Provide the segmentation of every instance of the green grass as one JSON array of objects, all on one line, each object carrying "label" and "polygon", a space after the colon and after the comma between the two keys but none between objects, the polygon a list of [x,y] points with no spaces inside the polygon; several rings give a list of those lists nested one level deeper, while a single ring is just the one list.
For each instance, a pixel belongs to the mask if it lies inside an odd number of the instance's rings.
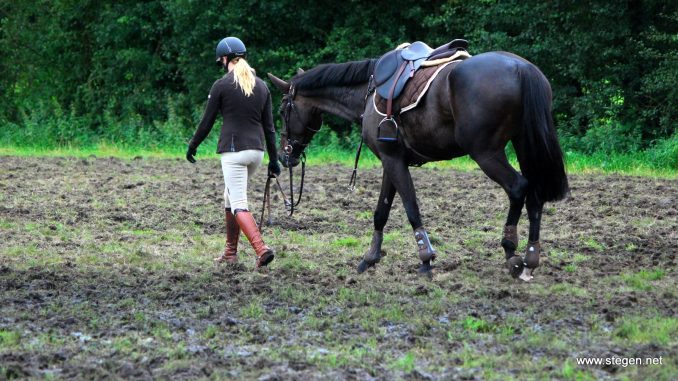
[{"label": "green grass", "polygon": [[332,246],[339,247],[356,247],[360,245],[360,241],[358,238],[352,237],[345,237],[336,240],[332,242]]},{"label": "green grass", "polygon": [[0,350],[8,349],[15,346],[19,344],[21,337],[20,333],[14,331],[0,330]]},{"label": "green grass", "polygon": [[614,331],[614,335],[617,339],[637,344],[656,344],[664,346],[671,345],[675,345],[678,341],[678,319],[674,317],[664,317],[656,316],[650,317],[636,316],[624,317]]},{"label": "green grass", "polygon": [[392,362],[390,367],[394,369],[398,369],[403,371],[407,373],[412,371],[415,367],[415,363],[416,357],[412,352],[408,352],[403,356]]},{"label": "green grass", "polygon": [[587,238],[581,238],[581,243],[585,246],[594,250],[599,251],[603,251],[605,248],[605,246],[597,241],[593,238],[589,237]]},{"label": "green grass", "polygon": [[492,332],[496,329],[492,324],[482,319],[470,316],[462,320],[462,325],[464,329],[469,331],[476,332],[487,333]]},{"label": "green grass", "polygon": [[[596,153],[590,155],[569,151],[564,154],[568,173],[612,173],[667,178],[678,178],[678,168],[673,164],[673,160],[665,160],[666,154],[658,154],[658,149],[632,153]],[[136,146],[109,142],[102,142],[94,145],[82,147],[69,145],[48,147],[22,146],[5,145],[0,147],[0,156],[77,157],[114,157],[129,159],[140,157],[173,159],[185,157],[185,146],[153,147]],[[307,149],[308,164],[312,165],[333,163],[352,167],[355,157],[355,150],[330,146],[312,145]],[[425,164],[425,167],[444,169],[449,168],[464,171],[480,170],[477,164],[467,156],[451,160]],[[198,160],[215,159],[216,143],[209,138],[200,148],[196,157]],[[380,162],[369,149],[363,149],[358,168],[370,168],[379,166]],[[517,161],[509,149],[509,157],[512,165],[518,169]]]},{"label": "green grass", "polygon": [[621,277],[625,284],[635,290],[642,291],[648,291],[653,289],[653,285],[652,282],[660,280],[665,276],[666,272],[661,269],[656,269],[652,270],[642,270],[636,273],[623,274]]}]

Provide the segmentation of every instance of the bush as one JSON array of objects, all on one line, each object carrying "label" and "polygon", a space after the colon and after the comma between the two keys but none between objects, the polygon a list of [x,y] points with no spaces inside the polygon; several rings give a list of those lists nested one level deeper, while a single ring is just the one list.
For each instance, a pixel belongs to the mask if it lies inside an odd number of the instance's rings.
[{"label": "bush", "polygon": [[649,161],[655,164],[655,167],[678,169],[678,131],[671,138],[658,141],[653,147],[646,152]]}]

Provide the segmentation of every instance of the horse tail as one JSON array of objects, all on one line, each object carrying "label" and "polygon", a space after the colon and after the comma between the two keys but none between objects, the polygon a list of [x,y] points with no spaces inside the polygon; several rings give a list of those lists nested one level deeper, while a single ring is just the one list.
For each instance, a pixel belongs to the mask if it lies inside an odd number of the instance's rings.
[{"label": "horse tail", "polygon": [[529,191],[534,192],[538,199],[542,202],[561,200],[568,194],[569,188],[562,152],[558,139],[552,116],[552,92],[547,79],[536,66],[529,64],[521,65],[519,70],[523,109],[522,124],[522,136],[519,137],[521,149],[516,150],[522,173],[527,178]]}]

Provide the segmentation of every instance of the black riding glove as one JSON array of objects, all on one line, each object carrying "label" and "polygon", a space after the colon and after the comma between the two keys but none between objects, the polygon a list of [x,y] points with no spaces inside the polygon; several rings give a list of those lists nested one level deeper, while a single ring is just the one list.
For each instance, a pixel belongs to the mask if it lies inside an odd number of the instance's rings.
[{"label": "black riding glove", "polygon": [[197,148],[191,147],[189,144],[186,155],[186,159],[191,163],[195,163],[196,161],[194,157],[197,153]]},{"label": "black riding glove", "polygon": [[271,177],[276,177],[281,174],[281,169],[279,164],[277,160],[270,160],[268,166],[268,175]]}]

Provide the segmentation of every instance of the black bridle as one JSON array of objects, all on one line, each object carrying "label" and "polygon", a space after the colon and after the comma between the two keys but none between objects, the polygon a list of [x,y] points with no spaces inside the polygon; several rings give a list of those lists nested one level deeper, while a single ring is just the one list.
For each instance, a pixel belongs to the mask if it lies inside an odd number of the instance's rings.
[{"label": "black bridle", "polygon": [[[290,200],[285,199],[285,204],[289,209],[289,216],[293,216],[294,210],[300,203],[303,192],[305,174],[306,158],[305,150],[314,134],[318,132],[320,128],[314,129],[304,124],[305,132],[301,140],[295,139],[291,139],[290,119],[292,114],[295,114],[297,118],[301,120],[301,117],[294,102],[296,91],[294,84],[290,84],[290,88],[286,96],[286,101],[285,105],[281,111],[283,123],[283,132],[281,132],[281,145],[286,155],[286,162],[289,172]],[[298,197],[295,203],[293,189],[293,167],[290,160],[292,153],[296,150],[300,150],[299,158],[302,165],[301,180]],[[310,135],[305,133],[310,131]]]},{"label": "black bridle", "polygon": [[[308,138],[305,134],[301,140],[291,139],[290,118],[293,113],[297,115],[297,118],[301,119],[298,111],[294,103],[294,99],[296,91],[293,85],[290,85],[290,89],[285,96],[286,102],[284,106],[281,110],[281,114],[283,122],[283,130],[281,133],[281,145],[286,155],[285,159],[289,172],[290,199],[287,198],[277,177],[269,176],[266,183],[259,227],[263,230],[265,212],[268,208],[268,224],[272,224],[271,215],[270,192],[271,182],[274,178],[277,187],[284,201],[285,206],[289,211],[288,216],[292,216],[296,207],[300,204],[303,193],[305,174],[306,158],[305,149],[309,144],[312,137]],[[290,161],[291,155],[296,149],[301,151],[299,156],[302,166],[302,171],[298,197],[296,201],[294,200],[293,173],[293,168]],[[315,129],[305,126],[305,131],[315,133],[321,128]]]}]

